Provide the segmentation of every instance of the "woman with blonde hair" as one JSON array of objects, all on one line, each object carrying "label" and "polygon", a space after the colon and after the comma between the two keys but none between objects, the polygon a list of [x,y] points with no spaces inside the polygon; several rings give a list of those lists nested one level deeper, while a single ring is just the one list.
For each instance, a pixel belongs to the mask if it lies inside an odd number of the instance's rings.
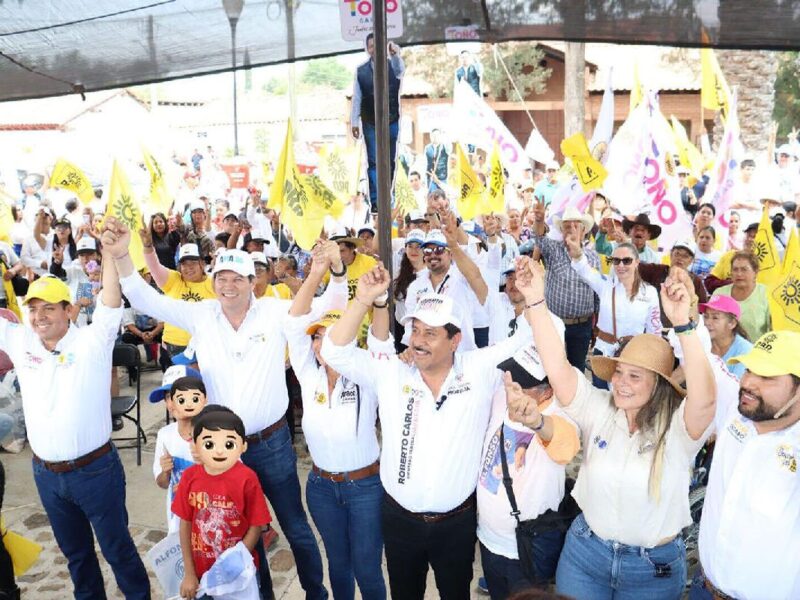
[{"label": "woman with blonde hair", "polygon": [[646,598],[650,600],[678,600],[686,583],[686,553],[680,531],[691,522],[688,496],[691,468],[696,454],[708,437],[715,410],[716,389],[712,370],[689,313],[691,282],[687,273],[675,267],[661,287],[661,302],[678,335],[685,360],[686,391],[673,379],[674,355],[668,342],[652,334],[636,335],[625,346],[618,357],[595,356],[591,359],[594,374],[612,384],[612,392],[594,388],[580,371],[571,366],[545,305],[543,267],[529,261],[525,267],[541,300],[528,305],[536,348],[547,348],[539,355],[558,402],[579,427],[585,456],[572,494],[583,512],[572,523],[557,568],[556,583],[558,593],[578,598]]}]

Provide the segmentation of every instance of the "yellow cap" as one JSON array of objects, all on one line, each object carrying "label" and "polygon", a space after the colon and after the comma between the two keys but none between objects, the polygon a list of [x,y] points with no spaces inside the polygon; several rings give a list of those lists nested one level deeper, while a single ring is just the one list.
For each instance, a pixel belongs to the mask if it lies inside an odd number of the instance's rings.
[{"label": "yellow cap", "polygon": [[317,321],[310,325],[307,329],[307,334],[314,335],[317,331],[319,329],[323,327],[327,328],[338,322],[342,315],[342,310],[333,310],[327,312]]},{"label": "yellow cap", "polygon": [[786,330],[768,332],[760,337],[748,353],[729,359],[728,364],[741,363],[754,374],[765,377],[772,377],[790,374],[800,377],[800,361],[797,356],[800,345],[800,333]]},{"label": "yellow cap", "polygon": [[50,276],[46,276],[38,279],[30,284],[28,291],[24,300],[25,305],[33,299],[40,299],[48,303],[58,303],[64,301],[71,304],[71,294],[67,285],[58,278]]}]

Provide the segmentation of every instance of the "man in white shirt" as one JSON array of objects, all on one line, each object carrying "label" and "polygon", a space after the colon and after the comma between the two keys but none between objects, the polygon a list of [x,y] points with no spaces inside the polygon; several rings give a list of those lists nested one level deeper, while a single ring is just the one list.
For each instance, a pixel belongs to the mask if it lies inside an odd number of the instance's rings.
[{"label": "man in white shirt", "polygon": [[693,583],[689,599],[702,600],[733,597],[742,600],[762,600],[800,598],[800,570],[797,563],[800,552],[800,477],[797,472],[800,453],[800,364],[797,357],[800,346],[800,333],[782,330],[765,333],[747,354],[730,359],[728,363],[742,363],[747,369],[741,380],[738,401],[718,402],[715,422],[717,439],[700,525],[699,548],[702,569]]},{"label": "man in white shirt", "polygon": [[111,441],[111,402],[110,395],[113,349],[123,310],[114,262],[103,271],[103,287],[91,325],[79,329],[70,323],[69,313],[71,298],[67,285],[55,277],[43,277],[32,283],[25,298],[29,310],[30,328],[0,319],[0,348],[7,353],[15,365],[21,389],[26,427],[33,455],[33,473],[38,492],[59,547],[67,559],[75,598],[85,600],[106,599],[105,587],[94,547],[93,529],[106,561],[110,564],[119,588],[128,599],[150,599],[149,579],[128,529],[128,518],[125,503],[125,476],[118,453]]},{"label": "man in white shirt", "polygon": [[[209,404],[220,404],[233,410],[245,424],[248,448],[241,460],[254,470],[290,544],[297,564],[300,580],[308,598],[328,598],[322,583],[322,565],[318,547],[301,502],[296,460],[285,415],[288,405],[288,397],[285,379],[285,356],[286,340],[283,329],[290,301],[268,298],[255,299],[253,292],[255,271],[251,256],[240,250],[223,250],[217,257],[212,275],[217,299],[200,302],[187,302],[160,295],[136,273],[128,252],[130,233],[117,219],[108,218],[102,242],[105,249],[115,258],[125,294],[132,306],[158,319],[173,323],[191,334],[196,359],[206,385]],[[347,283],[335,280],[344,303]]]},{"label": "man in white shirt", "polygon": [[[428,565],[434,569],[439,595],[443,598],[469,598],[476,536],[475,489],[481,461],[482,441],[490,414],[492,396],[501,379],[496,365],[532,340],[530,335],[518,335],[484,349],[456,354],[463,331],[463,314],[455,299],[441,294],[425,294],[402,322],[410,332],[411,364],[405,364],[395,355],[375,354],[356,348],[355,339],[360,323],[373,303],[388,287],[391,279],[381,264],[359,279],[355,300],[326,336],[321,349],[322,357],[334,371],[377,394],[383,439],[381,462],[381,479],[385,489],[383,517],[384,539],[392,597],[407,600],[423,599]],[[529,306],[535,301],[529,279],[517,283]]]},{"label": "man in white shirt", "polygon": [[[454,299],[464,313],[460,350],[465,351],[476,348],[473,326],[473,315],[477,307],[485,304],[488,292],[488,288],[479,268],[458,243],[454,217],[451,213],[446,218],[445,230],[432,230],[427,234],[423,247],[424,259],[427,269],[418,273],[416,278],[409,286],[405,298],[406,314],[413,313],[418,301],[423,295],[433,293],[445,295]],[[411,331],[407,329],[402,341],[405,345],[409,345]]]}]

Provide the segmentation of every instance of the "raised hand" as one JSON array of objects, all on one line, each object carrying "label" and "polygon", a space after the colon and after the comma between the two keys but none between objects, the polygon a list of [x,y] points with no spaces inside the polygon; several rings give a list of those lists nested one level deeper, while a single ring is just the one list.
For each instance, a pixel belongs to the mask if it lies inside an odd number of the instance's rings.
[{"label": "raised hand", "polygon": [[171,472],[174,466],[174,462],[172,457],[165,448],[164,453],[160,458],[159,463],[163,473]]},{"label": "raised hand", "polygon": [[672,267],[660,290],[661,304],[665,314],[674,325],[686,325],[690,319],[692,299],[694,292],[694,285],[688,272],[676,267]]},{"label": "raised hand", "polygon": [[442,216],[442,224],[441,229],[448,243],[451,248],[458,245],[458,226],[456,217],[454,213],[448,212]]},{"label": "raised hand", "polygon": [[131,234],[129,230],[125,224],[113,217],[108,216],[105,220],[101,240],[103,251],[108,253],[114,258],[121,258],[128,254]]},{"label": "raised hand", "polygon": [[326,255],[324,244],[326,243],[320,239],[314,246],[311,253],[311,263],[309,271],[309,274],[320,278],[327,272],[330,266],[330,262]]},{"label": "raised hand", "polygon": [[534,216],[534,223],[541,224],[545,222],[545,206],[543,198],[535,197],[532,207],[532,211]]},{"label": "raised hand", "polygon": [[355,296],[358,301],[364,304],[371,306],[375,300],[388,290],[391,280],[388,273],[382,263],[378,263],[374,268],[363,275],[359,278]]},{"label": "raised hand", "polygon": [[544,270],[540,263],[534,261],[529,257],[524,256],[516,259],[516,280],[515,284],[517,288],[523,295],[527,304],[536,303],[543,299],[545,293]]},{"label": "raised hand", "polygon": [[330,267],[337,272],[341,272],[343,264],[341,257],[341,252],[337,242],[328,240],[320,240],[319,244],[322,248],[324,255],[328,262]]},{"label": "raised hand", "polygon": [[564,239],[565,245],[570,256],[574,260],[580,259],[583,254],[583,250],[581,246],[581,240],[577,235],[573,234],[568,234]]},{"label": "raised hand", "polygon": [[54,249],[52,253],[52,262],[59,265],[62,264],[64,256],[64,247],[59,247]]},{"label": "raised hand", "polygon": [[145,248],[149,248],[153,246],[152,234],[149,227],[144,223],[144,220],[142,220],[142,226],[139,230],[139,234],[143,245]]}]

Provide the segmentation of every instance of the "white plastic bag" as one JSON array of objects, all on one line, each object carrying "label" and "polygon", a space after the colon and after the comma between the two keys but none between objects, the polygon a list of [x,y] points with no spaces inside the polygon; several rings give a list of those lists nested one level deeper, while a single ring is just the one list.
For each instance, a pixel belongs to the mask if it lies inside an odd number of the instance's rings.
[{"label": "white plastic bag", "polygon": [[165,598],[180,597],[180,586],[184,576],[184,564],[178,532],[172,532],[152,547],[147,553],[147,559],[164,591]]}]

